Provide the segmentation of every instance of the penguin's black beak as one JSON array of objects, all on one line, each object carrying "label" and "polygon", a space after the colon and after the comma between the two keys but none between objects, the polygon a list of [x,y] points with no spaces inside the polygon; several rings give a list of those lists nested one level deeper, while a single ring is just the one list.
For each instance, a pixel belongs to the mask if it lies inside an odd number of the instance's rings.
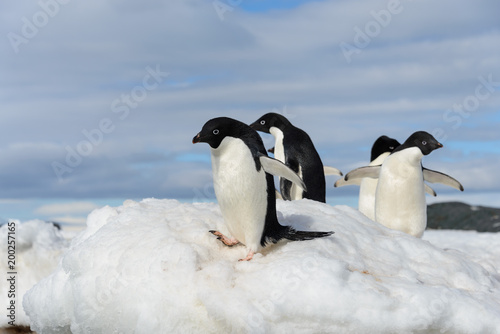
[{"label": "penguin's black beak", "polygon": [[194,144],[199,143],[201,140],[201,134],[199,133],[193,138],[192,143]]},{"label": "penguin's black beak", "polygon": [[250,127],[251,128],[256,131],[264,132],[268,133],[265,128],[261,125],[259,121],[257,121],[249,125]]},{"label": "penguin's black beak", "polygon": [[261,125],[259,121],[257,121],[249,125],[249,127],[256,131],[260,132],[269,133],[269,129]]},{"label": "penguin's black beak", "polygon": [[440,142],[436,141],[433,143],[433,150],[435,150],[443,147],[443,146]]}]

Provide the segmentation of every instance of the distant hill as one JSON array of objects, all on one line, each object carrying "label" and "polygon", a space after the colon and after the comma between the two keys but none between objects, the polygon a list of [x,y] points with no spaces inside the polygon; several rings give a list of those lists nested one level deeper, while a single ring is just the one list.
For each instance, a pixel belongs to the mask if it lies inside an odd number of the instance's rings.
[{"label": "distant hill", "polygon": [[480,232],[496,232],[500,231],[500,209],[480,206],[471,206],[467,204],[458,202],[449,202],[445,203],[437,203],[428,206],[427,213],[428,216],[427,229],[442,229],[465,230],[474,230]]}]

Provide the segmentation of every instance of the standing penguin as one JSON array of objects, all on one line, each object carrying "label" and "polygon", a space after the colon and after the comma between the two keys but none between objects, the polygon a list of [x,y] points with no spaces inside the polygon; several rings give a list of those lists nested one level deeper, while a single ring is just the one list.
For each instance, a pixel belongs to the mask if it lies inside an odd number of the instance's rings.
[{"label": "standing penguin", "polygon": [[[358,203],[358,207],[359,211],[369,218],[375,221],[375,194],[378,181],[379,180],[370,178],[355,179],[351,178],[348,182],[344,178],[337,180],[334,186],[339,187],[347,185],[359,185],[360,187]],[[376,166],[381,165],[387,156],[399,146],[401,145],[397,140],[384,135],[379,137],[374,143],[371,150],[370,166]]]},{"label": "standing penguin", "polygon": [[280,239],[297,240],[308,240],[331,235],[334,232],[315,232],[297,231],[289,226],[280,225],[277,218],[274,182],[272,174],[288,179],[305,189],[306,188],[298,175],[282,163],[268,156],[261,138],[258,133],[247,125],[231,118],[222,117],[210,120],[204,125],[201,131],[193,139],[193,143],[204,142],[210,144],[215,193],[225,222],[233,238],[229,238],[217,231],[209,231],[219,238],[224,244],[231,246],[241,242],[246,246],[248,253],[244,261],[251,260],[254,254],[269,243],[277,243]]},{"label": "standing penguin", "polygon": [[[420,131],[412,134],[403,144],[398,147],[386,158],[381,166],[375,166],[361,167],[347,174],[344,179],[365,177],[378,178],[375,201],[375,220],[385,226],[394,229],[402,231],[417,237],[421,237],[426,227],[427,221],[424,177],[426,173],[421,162],[423,156],[430,154],[433,150],[443,147],[433,136],[426,132]],[[432,175],[445,175],[437,172],[430,171]]]},{"label": "standing penguin", "polygon": [[[367,177],[361,178],[353,172],[349,173],[349,182],[344,178],[338,180],[334,186],[339,187],[347,185],[360,185],[358,210],[371,219],[375,221],[375,196],[378,183],[378,175],[374,178]],[[391,138],[386,136],[380,136],[375,142],[372,147],[371,154],[371,161],[369,166],[380,167],[384,161],[400,144],[397,140]],[[424,181],[432,183],[440,183],[457,189],[463,191],[464,189],[460,182],[448,175],[422,167]],[[424,183],[425,192],[432,196],[436,196],[436,192],[428,185]]]},{"label": "standing penguin", "polygon": [[[280,188],[283,199],[288,200],[295,200],[305,198],[325,203],[326,201],[326,191],[324,167],[320,157],[316,150],[312,141],[308,134],[304,131],[292,125],[285,116],[275,113],[268,113],[249,126],[256,130],[272,134],[275,138],[274,154],[276,159],[284,163],[300,176],[303,180],[308,190],[301,189],[295,184],[284,178],[280,178]],[[341,175],[340,171],[336,171]]]}]

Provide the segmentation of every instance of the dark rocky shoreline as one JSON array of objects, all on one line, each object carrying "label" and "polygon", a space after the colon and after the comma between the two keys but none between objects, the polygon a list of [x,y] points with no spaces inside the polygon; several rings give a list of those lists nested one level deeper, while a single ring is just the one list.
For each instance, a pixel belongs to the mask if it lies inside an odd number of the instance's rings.
[{"label": "dark rocky shoreline", "polygon": [[427,211],[428,218],[427,225],[427,229],[440,229],[463,230],[472,230],[480,232],[500,232],[500,209],[480,206],[473,206],[459,202],[447,202],[445,203],[436,203],[428,206]]}]

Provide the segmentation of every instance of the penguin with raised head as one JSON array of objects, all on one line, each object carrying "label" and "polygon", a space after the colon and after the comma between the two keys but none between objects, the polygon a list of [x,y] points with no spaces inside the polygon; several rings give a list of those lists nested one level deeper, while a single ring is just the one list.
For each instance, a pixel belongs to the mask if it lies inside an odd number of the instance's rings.
[{"label": "penguin with raised head", "polygon": [[[424,156],[430,154],[433,150],[443,147],[432,135],[424,131],[419,131],[412,134],[406,141],[387,156],[381,166],[369,166],[359,168],[348,173],[344,178],[348,181],[352,178],[362,178],[367,177],[378,178],[375,199],[375,220],[387,227],[405,232],[416,237],[421,237],[426,227],[427,221],[424,177],[426,173],[421,161]],[[431,170],[432,175],[442,174]]]},{"label": "penguin with raised head", "polygon": [[[268,113],[250,125],[254,130],[272,134],[275,138],[275,145],[273,153],[276,159],[284,163],[300,176],[303,180],[308,190],[302,189],[295,184],[284,178],[280,178],[280,189],[283,199],[288,200],[295,200],[305,198],[325,203],[326,199],[325,168],[317,151],[309,135],[304,131],[292,125],[290,121],[282,115],[275,113]],[[333,174],[342,175],[340,171],[332,168],[328,174]]]},{"label": "penguin with raised head", "polygon": [[209,231],[219,238],[224,244],[231,246],[240,242],[246,246],[248,253],[244,261],[251,260],[254,254],[270,243],[275,243],[282,239],[297,241],[329,236],[335,232],[318,232],[298,231],[289,226],[284,226],[278,223],[276,208],[276,201],[273,174],[285,178],[297,184],[302,190],[306,188],[299,176],[293,171],[281,162],[268,156],[261,138],[256,131],[240,121],[225,117],[220,117],[208,121],[193,139],[193,143],[204,142],[210,144],[215,193],[225,222],[232,238],[228,237],[217,231]]}]

